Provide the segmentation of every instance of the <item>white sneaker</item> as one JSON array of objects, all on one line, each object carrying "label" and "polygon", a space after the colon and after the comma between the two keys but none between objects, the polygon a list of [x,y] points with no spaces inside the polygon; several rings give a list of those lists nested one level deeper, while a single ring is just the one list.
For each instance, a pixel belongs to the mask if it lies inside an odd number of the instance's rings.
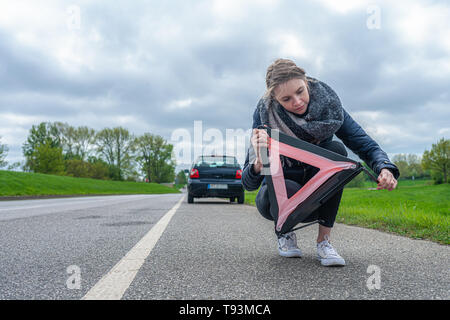
[{"label": "white sneaker", "polygon": [[317,256],[323,266],[345,266],[345,261],[336,251],[332,246],[328,240],[329,240],[328,236],[325,236],[325,240],[317,244]]},{"label": "white sneaker", "polygon": [[300,249],[298,248],[297,243],[296,235],[294,232],[290,232],[285,234],[278,238],[278,250],[280,255],[284,257],[301,257],[302,253]]}]

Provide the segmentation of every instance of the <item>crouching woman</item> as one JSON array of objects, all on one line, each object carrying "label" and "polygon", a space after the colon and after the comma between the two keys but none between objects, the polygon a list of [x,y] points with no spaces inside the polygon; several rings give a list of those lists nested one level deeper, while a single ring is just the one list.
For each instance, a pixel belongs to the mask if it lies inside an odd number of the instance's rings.
[{"label": "crouching woman", "polygon": [[[247,153],[242,178],[243,187],[249,191],[257,190],[261,186],[255,201],[258,210],[262,216],[276,223],[276,217],[271,216],[268,191],[262,171],[261,147],[268,147],[268,136],[266,131],[258,128],[262,125],[279,130],[283,133],[316,145],[347,157],[346,146],[361,158],[378,176],[378,189],[396,189],[399,173],[398,168],[390,161],[387,155],[380,147],[352,118],[344,109],[337,94],[326,83],[305,75],[305,71],[290,60],[278,59],[268,67],[266,75],[267,93],[260,99],[253,116],[251,145]],[[318,235],[316,240],[317,256],[323,266],[345,265],[345,261],[337,252],[330,243],[331,232],[336,218],[343,190],[342,189],[309,216],[307,221],[298,221],[299,223],[319,219]],[[287,196],[291,197],[317,173],[317,168],[286,157],[280,156],[286,183]],[[302,253],[298,246],[295,232],[284,234],[277,233],[279,255],[286,257],[301,257]],[[334,135],[344,143],[332,140]]]}]

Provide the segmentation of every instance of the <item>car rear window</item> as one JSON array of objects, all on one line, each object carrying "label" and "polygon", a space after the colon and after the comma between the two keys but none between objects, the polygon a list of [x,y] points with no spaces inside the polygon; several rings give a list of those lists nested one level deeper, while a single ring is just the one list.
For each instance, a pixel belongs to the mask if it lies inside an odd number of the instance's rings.
[{"label": "car rear window", "polygon": [[197,159],[197,160],[195,164],[196,167],[211,167],[234,168],[239,167],[239,163],[238,163],[236,158],[231,156],[202,156]]}]

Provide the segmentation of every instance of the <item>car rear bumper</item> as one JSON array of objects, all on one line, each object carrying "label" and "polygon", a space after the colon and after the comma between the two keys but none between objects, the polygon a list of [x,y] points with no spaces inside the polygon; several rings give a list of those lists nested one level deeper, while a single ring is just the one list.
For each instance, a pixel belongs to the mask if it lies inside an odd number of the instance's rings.
[{"label": "car rear bumper", "polygon": [[[241,196],[244,190],[240,179],[233,180],[225,180],[203,179],[188,179],[188,193],[195,197],[222,197],[220,198],[236,197]],[[215,185],[225,185],[228,187],[225,189],[215,188],[214,184]]]}]

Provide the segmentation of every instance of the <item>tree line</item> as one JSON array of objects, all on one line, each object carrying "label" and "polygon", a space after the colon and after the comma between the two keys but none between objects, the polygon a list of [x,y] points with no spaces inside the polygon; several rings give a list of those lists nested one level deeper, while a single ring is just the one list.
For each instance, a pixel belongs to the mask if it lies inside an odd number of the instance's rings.
[{"label": "tree line", "polygon": [[[23,146],[23,151],[26,161],[22,167],[24,171],[100,179],[125,180],[137,181],[142,174],[150,182],[174,182],[185,185],[187,179],[181,170],[175,178],[175,167],[176,163],[173,154],[173,145],[167,143],[161,136],[145,133],[140,136],[133,135],[126,129],[121,127],[111,128],[105,128],[97,132],[93,129],[83,126],[74,128],[66,123],[56,122],[44,122],[37,125],[33,125]],[[392,159],[399,169],[401,174],[400,179],[409,179],[432,178],[435,183],[448,183],[450,179],[450,139],[441,138],[438,142],[432,145],[431,149],[425,151],[421,157],[414,154],[396,154]],[[1,144],[0,136],[0,169],[8,165],[5,160],[8,149],[7,145]],[[349,184],[362,184],[366,175],[359,175]],[[20,163],[14,163],[7,168],[13,170],[19,167]]]},{"label": "tree line", "polygon": [[445,183],[450,181],[449,173],[450,165],[450,140],[442,138],[432,146],[430,150],[426,150],[420,158],[414,154],[398,154],[394,156],[392,160],[398,167],[403,178],[410,179],[430,177],[433,179],[436,184]]},{"label": "tree line", "polygon": [[[121,127],[107,128],[97,131],[86,126],[74,127],[66,123],[58,122],[43,122],[38,125],[33,125],[29,132],[27,139],[22,148],[25,159],[22,169],[29,172],[91,178],[98,179],[140,181],[142,176],[149,182],[161,183],[174,181],[176,164],[173,153],[173,146],[165,141],[161,136],[148,133],[138,136],[131,133],[128,129]],[[4,159],[4,150],[0,155],[0,164],[6,165]],[[14,163],[11,168],[18,167]],[[3,145],[6,151],[8,147]]]},{"label": "tree line", "polygon": [[[418,179],[431,178],[435,184],[447,183],[450,182],[449,170],[450,168],[450,140],[443,138],[431,146],[431,149],[424,152],[422,156],[419,156],[415,154],[397,154],[393,156],[391,160],[398,168],[400,172],[400,179]],[[347,186],[362,186],[364,182],[370,179],[365,175],[359,175],[352,181]],[[368,166],[364,163],[366,167]]]}]

